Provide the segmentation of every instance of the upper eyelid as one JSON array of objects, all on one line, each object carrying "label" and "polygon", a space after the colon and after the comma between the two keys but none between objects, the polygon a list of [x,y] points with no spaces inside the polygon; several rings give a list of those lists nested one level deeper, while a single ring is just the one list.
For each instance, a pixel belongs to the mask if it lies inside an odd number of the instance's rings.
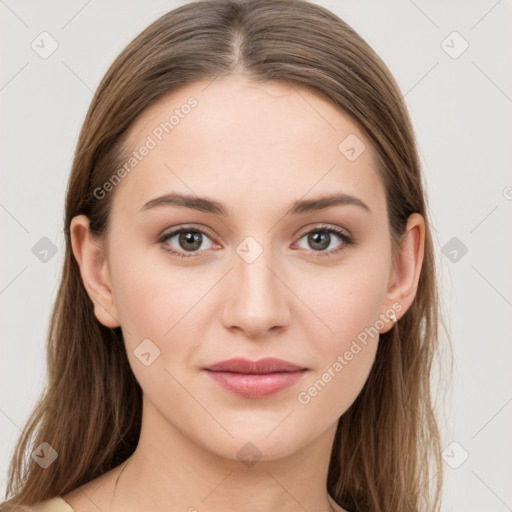
[{"label": "upper eyelid", "polygon": [[[300,239],[305,235],[313,231],[330,230],[334,231],[335,235],[341,238],[339,233],[336,232],[339,230],[347,237],[353,241],[353,235],[345,228],[338,226],[329,225],[328,223],[319,224],[304,228],[304,231],[300,231],[296,236]],[[172,229],[167,233],[160,236],[159,239],[169,239],[184,231],[190,230],[191,231],[196,230],[206,235],[216,243],[216,237],[208,231],[210,230],[203,227],[199,227],[192,224],[191,225],[185,224]],[[201,252],[200,250],[195,252]],[[342,239],[342,241],[346,241]]]}]

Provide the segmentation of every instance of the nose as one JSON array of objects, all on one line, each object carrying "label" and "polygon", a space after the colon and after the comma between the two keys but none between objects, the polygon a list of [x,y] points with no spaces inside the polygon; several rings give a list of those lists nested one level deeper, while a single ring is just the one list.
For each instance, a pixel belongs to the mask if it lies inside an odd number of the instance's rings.
[{"label": "nose", "polygon": [[[253,260],[239,247],[240,251],[235,251],[233,258],[234,267],[225,283],[227,299],[224,304],[223,315],[224,326],[231,331],[242,331],[246,337],[253,339],[262,339],[269,331],[280,331],[288,325],[290,318],[290,309],[289,302],[293,295],[287,287],[283,276],[271,255],[271,251],[265,249]],[[254,252],[254,245],[249,249]]]}]

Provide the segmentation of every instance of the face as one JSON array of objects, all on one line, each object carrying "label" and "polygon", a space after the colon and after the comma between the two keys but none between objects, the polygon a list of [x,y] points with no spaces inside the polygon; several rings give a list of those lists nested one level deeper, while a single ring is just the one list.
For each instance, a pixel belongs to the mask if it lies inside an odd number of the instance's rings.
[{"label": "face", "polygon": [[[255,84],[241,77],[191,85],[153,105],[133,126],[128,139],[137,156],[128,166],[121,183],[104,193],[114,194],[107,245],[106,276],[112,293],[107,312],[122,326],[129,361],[149,406],[143,411],[212,453],[234,459],[247,441],[256,446],[265,461],[287,456],[314,441],[337,421],[358,396],[369,374],[377,350],[378,334],[391,328],[389,312],[399,312],[388,294],[392,277],[391,248],[384,187],[375,169],[374,150],[365,136],[347,116],[318,95],[276,83]],[[306,370],[268,376],[214,375],[204,367],[236,357],[256,361],[269,357],[284,360]],[[316,201],[335,195],[340,201]]]}]

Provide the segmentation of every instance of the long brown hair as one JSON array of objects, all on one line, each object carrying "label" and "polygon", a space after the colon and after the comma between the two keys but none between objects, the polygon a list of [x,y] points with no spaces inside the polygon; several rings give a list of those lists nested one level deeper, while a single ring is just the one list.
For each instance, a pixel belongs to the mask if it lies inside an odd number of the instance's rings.
[{"label": "long brown hair", "polygon": [[[425,218],[425,253],[415,300],[396,326],[381,336],[374,364],[361,394],[339,420],[329,466],[327,490],[340,505],[354,511],[388,512],[435,511],[440,505],[443,472],[439,432],[431,390],[432,363],[439,347],[438,332],[441,321],[434,249],[414,132],[399,88],[383,61],[351,27],[327,9],[304,0],[207,0],[186,4],[160,17],[132,41],[114,61],[98,87],[81,130],[68,185],[65,212],[66,252],[59,290],[51,316],[47,352],[48,382],[16,446],[10,469],[5,503],[29,505],[66,493],[119,465],[135,451],[141,429],[142,391],[129,366],[120,328],[109,329],[98,322],[71,249],[70,224],[74,215],[87,214],[92,232],[101,238],[107,231],[113,193],[98,201],[93,192],[107,182],[126,159],[128,130],[146,109],[167,94],[198,81],[239,74],[258,82],[277,81],[321,94],[354,120],[376,148],[378,171],[386,191],[390,231],[394,249],[398,248],[409,215],[417,211]],[[58,460],[44,470],[29,454],[44,441],[58,452]]]}]

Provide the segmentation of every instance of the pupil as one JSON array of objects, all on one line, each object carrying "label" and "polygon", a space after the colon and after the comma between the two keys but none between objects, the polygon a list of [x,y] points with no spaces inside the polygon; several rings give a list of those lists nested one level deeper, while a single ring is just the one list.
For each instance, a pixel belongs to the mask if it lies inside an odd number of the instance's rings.
[{"label": "pupil", "polygon": [[317,232],[314,234],[310,235],[310,243],[311,243],[313,247],[317,246],[317,249],[325,249],[329,244],[329,234],[325,232]]},{"label": "pupil", "polygon": [[[180,244],[184,244],[185,245],[184,249],[187,250],[192,250],[197,249],[199,248],[201,244],[200,239],[200,233],[186,232],[181,234],[180,239]],[[192,248],[191,246],[187,247],[187,244],[193,244]]]}]

